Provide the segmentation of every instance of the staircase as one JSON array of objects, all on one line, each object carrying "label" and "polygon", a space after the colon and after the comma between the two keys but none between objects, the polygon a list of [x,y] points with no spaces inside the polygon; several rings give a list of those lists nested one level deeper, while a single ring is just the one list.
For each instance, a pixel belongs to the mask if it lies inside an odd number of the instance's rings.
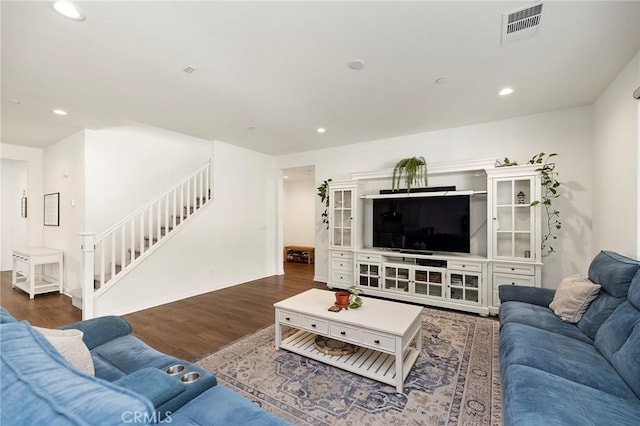
[{"label": "staircase", "polygon": [[[102,233],[96,236],[90,233],[83,233],[83,275],[82,300],[83,320],[94,317],[95,305],[101,296],[167,241],[204,207],[211,201],[211,160],[167,191],[130,214]],[[77,295],[72,293],[75,299]]]}]

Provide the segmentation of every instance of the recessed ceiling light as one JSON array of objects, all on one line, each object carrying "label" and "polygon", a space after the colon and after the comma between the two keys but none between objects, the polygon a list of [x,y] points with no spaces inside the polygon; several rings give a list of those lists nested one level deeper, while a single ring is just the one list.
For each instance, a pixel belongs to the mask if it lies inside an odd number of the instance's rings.
[{"label": "recessed ceiling light", "polygon": [[506,96],[511,94],[515,91],[513,89],[509,87],[506,87],[502,89],[497,93],[501,96]]},{"label": "recessed ceiling light", "polygon": [[443,77],[436,79],[435,82],[437,84],[445,84],[447,82],[447,78]]},{"label": "recessed ceiling light", "polygon": [[363,69],[365,65],[365,61],[361,59],[356,59],[348,63],[348,65],[351,69],[355,70],[359,70]]},{"label": "recessed ceiling light", "polygon": [[253,126],[248,126],[247,129],[248,131],[252,132],[256,130],[257,129]]},{"label": "recessed ceiling light", "polygon": [[53,112],[54,114],[64,116],[68,115],[69,114],[65,111],[61,109],[54,109]]},{"label": "recessed ceiling light", "polygon": [[190,74],[196,71],[198,69],[192,66],[186,66],[183,70],[184,72]]},{"label": "recessed ceiling light", "polygon": [[71,3],[67,1],[58,1],[53,3],[53,7],[58,13],[67,18],[78,21],[83,21],[86,17],[76,6]]},{"label": "recessed ceiling light", "polygon": [[289,179],[289,176],[288,175],[284,175],[283,178],[285,179]]},{"label": "recessed ceiling light", "polygon": [[20,104],[20,100],[16,99],[10,99],[9,101],[11,104],[18,105]]},{"label": "recessed ceiling light", "polygon": [[321,127],[316,130],[318,134],[319,133],[325,133],[326,131],[326,129]]}]

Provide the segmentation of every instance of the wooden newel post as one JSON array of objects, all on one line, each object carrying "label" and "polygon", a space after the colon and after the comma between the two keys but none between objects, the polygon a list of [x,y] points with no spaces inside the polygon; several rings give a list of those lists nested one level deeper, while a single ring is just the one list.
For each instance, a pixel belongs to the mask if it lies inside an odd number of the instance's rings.
[{"label": "wooden newel post", "polygon": [[84,320],[94,318],[95,314],[94,299],[94,269],[95,233],[81,233],[82,241],[82,245],[81,249],[83,254],[82,285],[82,297],[83,301],[82,318]]}]

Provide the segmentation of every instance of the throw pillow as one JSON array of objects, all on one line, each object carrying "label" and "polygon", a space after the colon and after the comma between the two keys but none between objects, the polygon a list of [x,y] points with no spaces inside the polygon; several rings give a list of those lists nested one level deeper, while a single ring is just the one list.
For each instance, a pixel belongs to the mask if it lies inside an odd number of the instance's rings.
[{"label": "throw pillow", "polygon": [[563,279],[556,291],[553,300],[549,306],[560,319],[567,322],[574,323],[578,322],[590,304],[597,296],[601,286],[592,282],[587,278],[582,277],[579,275],[572,275]]},{"label": "throw pillow", "polygon": [[95,371],[93,361],[89,350],[83,341],[83,332],[79,330],[75,329],[62,330],[37,327],[32,327],[36,330],[41,333],[62,356],[74,367],[78,370],[90,376],[95,376]]}]

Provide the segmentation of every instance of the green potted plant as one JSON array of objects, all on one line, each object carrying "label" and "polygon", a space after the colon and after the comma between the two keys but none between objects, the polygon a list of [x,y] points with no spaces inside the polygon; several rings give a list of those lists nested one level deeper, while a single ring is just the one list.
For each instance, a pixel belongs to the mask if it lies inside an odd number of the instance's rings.
[{"label": "green potted plant", "polygon": [[392,182],[392,188],[394,191],[398,189],[404,173],[405,184],[408,192],[410,192],[412,186],[427,186],[428,181],[427,172],[427,164],[425,158],[421,156],[417,157],[406,158],[399,161],[396,164],[393,171]]}]

